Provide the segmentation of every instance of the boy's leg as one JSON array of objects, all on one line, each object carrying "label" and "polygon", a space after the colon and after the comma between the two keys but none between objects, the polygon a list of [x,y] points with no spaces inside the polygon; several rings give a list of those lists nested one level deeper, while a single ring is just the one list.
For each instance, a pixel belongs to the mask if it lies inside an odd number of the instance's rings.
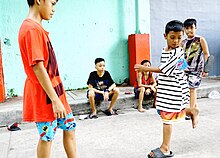
[{"label": "boy's leg", "polygon": [[172,124],[167,124],[163,123],[163,141],[161,146],[160,149],[163,153],[165,153],[169,151],[170,151],[170,145],[172,130]]},{"label": "boy's leg", "polygon": [[144,96],[145,88],[144,87],[140,87],[139,89],[138,87],[139,94],[138,107],[138,111],[140,112],[144,112],[147,110],[143,109],[142,105]]},{"label": "boy's leg", "polygon": [[91,90],[88,91],[88,96],[90,104],[92,110],[92,114],[95,115],[96,115],[97,111],[96,112],[95,101],[95,92]]},{"label": "boy's leg", "polygon": [[156,108],[156,100],[157,96],[156,98],[157,93],[155,91],[154,96],[154,100],[153,107]]},{"label": "boy's leg", "polygon": [[64,148],[66,152],[68,158],[76,158],[76,145],[75,134],[75,130],[69,131],[65,131],[64,129],[63,134],[63,140]]},{"label": "boy's leg", "polygon": [[36,122],[36,124],[40,137],[37,148],[37,157],[40,158],[50,158],[51,147],[52,141],[54,138],[54,136],[56,132],[57,124],[57,120],[55,120],[51,122]]},{"label": "boy's leg", "polygon": [[116,87],[112,90],[113,92],[113,94],[110,105],[108,109],[110,112],[111,112],[114,105],[119,95],[119,89],[120,88]]},{"label": "boy's leg", "polygon": [[72,113],[70,113],[65,117],[67,118],[57,119],[58,124],[58,128],[63,129],[63,142],[64,148],[66,152],[68,158],[76,158],[76,145],[75,134],[76,124],[75,119]]},{"label": "boy's leg", "polygon": [[[163,141],[160,147],[160,149],[162,153],[166,153],[170,151],[170,145],[172,130],[172,125],[170,124],[164,124],[163,122]],[[154,153],[152,151],[148,154],[152,157],[155,157]]]},{"label": "boy's leg", "polygon": [[37,148],[37,157],[40,158],[50,158],[51,148],[52,141],[49,141],[47,142],[43,140],[39,139],[38,145]]},{"label": "boy's leg", "polygon": [[190,108],[194,108],[197,107],[197,89],[195,88],[190,88]]}]

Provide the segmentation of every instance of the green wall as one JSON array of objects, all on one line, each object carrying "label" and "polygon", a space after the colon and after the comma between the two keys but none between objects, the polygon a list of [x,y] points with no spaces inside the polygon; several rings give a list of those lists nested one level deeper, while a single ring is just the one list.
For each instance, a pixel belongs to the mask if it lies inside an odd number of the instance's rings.
[{"label": "green wall", "polygon": [[[66,89],[73,89],[85,87],[89,73],[94,70],[94,59],[97,57],[103,57],[106,61],[106,68],[111,74],[116,83],[121,83],[124,79],[129,77],[129,66],[127,44],[128,35],[135,33],[136,26],[135,7],[135,0],[82,0],[78,1],[66,0],[60,0],[55,7],[56,12],[52,19],[48,22],[44,22],[43,25],[46,30],[50,32],[50,36],[58,61],[60,73]],[[26,4],[26,0],[0,0],[0,38],[2,39],[3,65],[6,89],[14,89],[15,94],[22,95],[25,77],[18,47],[17,37],[19,28],[23,20],[28,15],[28,5]],[[141,33],[149,33],[149,0],[140,0],[138,4],[141,6],[139,17]]]}]

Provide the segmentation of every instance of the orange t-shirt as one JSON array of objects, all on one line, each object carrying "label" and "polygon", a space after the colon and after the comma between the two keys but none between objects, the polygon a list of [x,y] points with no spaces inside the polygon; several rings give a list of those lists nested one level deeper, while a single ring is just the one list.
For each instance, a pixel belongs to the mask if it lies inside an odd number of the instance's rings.
[{"label": "orange t-shirt", "polygon": [[20,48],[21,55],[24,67],[25,72],[27,76],[25,83],[23,99],[23,121],[46,122],[52,121],[55,119],[54,116],[51,101],[43,89],[33,71],[32,67],[39,61],[43,61],[45,69],[46,69],[52,84],[57,94],[64,106],[66,110],[67,114],[71,112],[71,109],[67,101],[65,91],[59,75],[58,67],[54,51],[48,36],[49,33],[44,30],[41,25],[30,19],[26,19],[22,24],[19,31],[19,35],[18,39]]}]

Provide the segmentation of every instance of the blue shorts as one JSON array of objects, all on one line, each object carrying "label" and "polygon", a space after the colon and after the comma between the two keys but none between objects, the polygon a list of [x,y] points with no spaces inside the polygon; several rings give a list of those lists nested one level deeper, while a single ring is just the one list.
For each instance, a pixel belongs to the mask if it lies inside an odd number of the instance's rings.
[{"label": "blue shorts", "polygon": [[52,122],[36,122],[36,124],[40,137],[40,139],[45,141],[47,142],[53,140],[56,132],[56,129],[59,128],[64,130],[67,131],[75,130],[76,126],[75,118],[74,117],[72,113],[70,113],[65,117],[67,118],[59,118],[55,120]]}]

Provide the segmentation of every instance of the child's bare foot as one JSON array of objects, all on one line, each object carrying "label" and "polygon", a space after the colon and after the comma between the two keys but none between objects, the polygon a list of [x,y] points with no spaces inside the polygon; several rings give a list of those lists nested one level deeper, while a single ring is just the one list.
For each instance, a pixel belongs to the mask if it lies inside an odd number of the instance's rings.
[{"label": "child's bare foot", "polygon": [[191,112],[192,116],[191,114],[192,122],[192,127],[195,128],[196,128],[198,123],[199,109],[197,108],[193,108]]},{"label": "child's bare foot", "polygon": [[138,108],[138,111],[141,112],[145,112],[147,111],[143,108]]}]

